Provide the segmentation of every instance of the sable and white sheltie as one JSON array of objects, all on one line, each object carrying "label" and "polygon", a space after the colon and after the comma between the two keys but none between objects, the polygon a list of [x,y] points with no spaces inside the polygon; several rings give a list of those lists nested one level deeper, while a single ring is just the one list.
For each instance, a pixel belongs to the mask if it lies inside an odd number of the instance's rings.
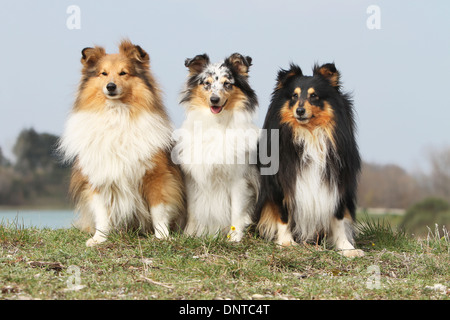
[{"label": "sable and white sheltie", "polygon": [[185,66],[190,70],[187,81],[181,96],[181,103],[186,109],[186,119],[177,133],[174,155],[178,159],[185,177],[187,206],[187,223],[185,231],[188,235],[195,236],[227,234],[230,241],[240,241],[244,235],[246,227],[250,224],[256,200],[259,181],[256,156],[258,137],[258,128],[252,123],[257,104],[257,96],[248,83],[248,73],[252,59],[236,53],[218,63],[211,63],[207,54],[198,55],[191,59],[186,59]]},{"label": "sable and white sheltie", "polygon": [[156,238],[168,238],[172,225],[183,222],[184,192],[181,171],[171,162],[170,151],[173,143],[171,123],[161,99],[161,94],[157,84],[149,69],[150,62],[149,55],[140,46],[134,45],[129,40],[123,40],[120,44],[118,54],[106,54],[102,47],[86,48],[82,50],[82,76],[76,100],[67,121],[65,131],[60,140],[59,149],[65,161],[73,163],[73,167],[70,188],[79,215],[78,226],[83,230],[93,233],[93,237],[87,241],[86,246],[92,246],[105,241],[110,230],[117,228],[137,228],[143,232],[154,231]]},{"label": "sable and white sheltie", "polygon": [[[352,223],[355,218],[356,205],[355,201],[358,176],[360,169],[360,157],[355,137],[355,127],[353,106],[349,95],[341,91],[340,74],[336,69],[334,64],[315,65],[312,76],[304,76],[299,66],[291,64],[290,69],[279,71],[276,85],[266,117],[263,129],[267,129],[269,137],[273,129],[279,132],[279,170],[274,174],[261,176],[260,196],[255,210],[258,232],[267,238],[274,239],[279,245],[289,245],[297,241],[315,240],[325,235],[344,256],[362,256],[363,252],[354,248]],[[271,139],[259,141],[266,144],[267,150],[273,150]]]}]

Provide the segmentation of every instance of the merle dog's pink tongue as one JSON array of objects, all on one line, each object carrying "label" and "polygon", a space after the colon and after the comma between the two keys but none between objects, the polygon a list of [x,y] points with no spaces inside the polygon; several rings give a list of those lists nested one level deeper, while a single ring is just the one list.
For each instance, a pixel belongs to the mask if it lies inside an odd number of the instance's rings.
[{"label": "merle dog's pink tongue", "polygon": [[210,109],[212,113],[217,114],[221,112],[222,111],[222,107],[218,106],[211,106]]}]

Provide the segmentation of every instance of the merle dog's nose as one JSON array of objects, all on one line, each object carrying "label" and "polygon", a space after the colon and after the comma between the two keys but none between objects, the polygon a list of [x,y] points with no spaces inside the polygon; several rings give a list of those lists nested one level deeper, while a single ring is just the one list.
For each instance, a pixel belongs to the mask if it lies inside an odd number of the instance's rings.
[{"label": "merle dog's nose", "polygon": [[113,92],[115,91],[117,87],[115,83],[111,82],[106,85],[106,90],[107,88],[108,92]]},{"label": "merle dog's nose", "polygon": [[215,104],[219,103],[220,99],[220,97],[214,95],[210,97],[210,100],[213,105],[217,105]]},{"label": "merle dog's nose", "polygon": [[302,117],[306,112],[305,108],[301,107],[300,107],[296,109],[296,112],[297,116]]}]

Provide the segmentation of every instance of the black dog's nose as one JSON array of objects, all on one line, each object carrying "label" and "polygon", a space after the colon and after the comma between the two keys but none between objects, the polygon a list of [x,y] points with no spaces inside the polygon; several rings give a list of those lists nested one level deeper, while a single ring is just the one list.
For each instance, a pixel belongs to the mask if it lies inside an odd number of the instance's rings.
[{"label": "black dog's nose", "polygon": [[301,107],[299,108],[297,108],[296,111],[297,116],[302,117],[306,112],[305,108]]},{"label": "black dog's nose", "polygon": [[220,100],[221,99],[217,96],[212,96],[211,95],[210,100],[213,105],[217,104]]},{"label": "black dog's nose", "polygon": [[107,88],[108,92],[114,92],[116,90],[117,86],[116,87],[115,83],[111,82],[106,85],[106,90]]}]

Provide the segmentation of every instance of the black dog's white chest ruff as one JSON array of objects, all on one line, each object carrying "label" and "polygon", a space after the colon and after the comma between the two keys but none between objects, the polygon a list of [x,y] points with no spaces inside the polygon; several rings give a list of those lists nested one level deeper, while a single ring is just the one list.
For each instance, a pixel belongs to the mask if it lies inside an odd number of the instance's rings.
[{"label": "black dog's white chest ruff", "polygon": [[316,238],[318,232],[327,232],[339,201],[339,195],[337,184],[332,177],[331,180],[327,174],[327,165],[328,153],[331,152],[330,143],[325,134],[320,130],[315,130],[314,135],[308,132],[300,137],[297,143],[301,144],[303,151],[301,155],[299,168],[295,184],[295,196],[290,202],[290,211],[293,212],[294,225],[293,234],[304,240]]}]

